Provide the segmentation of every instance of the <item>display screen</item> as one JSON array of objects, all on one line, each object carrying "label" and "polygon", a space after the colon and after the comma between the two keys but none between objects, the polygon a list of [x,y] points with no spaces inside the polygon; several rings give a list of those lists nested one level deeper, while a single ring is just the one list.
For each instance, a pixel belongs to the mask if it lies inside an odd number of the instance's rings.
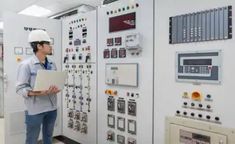
[{"label": "display screen", "polygon": [[186,59],[184,60],[183,61],[183,65],[212,65],[212,59]]},{"label": "display screen", "polygon": [[114,32],[126,30],[133,29],[137,28],[136,27],[136,13],[135,12],[127,14],[114,17],[111,17],[109,20],[109,32]]}]

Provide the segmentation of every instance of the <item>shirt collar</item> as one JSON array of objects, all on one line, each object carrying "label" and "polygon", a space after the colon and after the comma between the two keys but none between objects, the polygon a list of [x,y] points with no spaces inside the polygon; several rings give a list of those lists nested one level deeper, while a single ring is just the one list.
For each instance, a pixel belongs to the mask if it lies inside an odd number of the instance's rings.
[{"label": "shirt collar", "polygon": [[[40,62],[36,55],[35,56],[34,54],[32,59],[34,64],[40,64]],[[52,64],[52,61],[51,60],[47,58],[48,63]]]}]

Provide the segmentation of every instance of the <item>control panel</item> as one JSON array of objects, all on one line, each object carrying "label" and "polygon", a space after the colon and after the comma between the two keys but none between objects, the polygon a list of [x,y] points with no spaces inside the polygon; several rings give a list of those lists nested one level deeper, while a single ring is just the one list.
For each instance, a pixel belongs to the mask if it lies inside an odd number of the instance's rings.
[{"label": "control panel", "polygon": [[[159,3],[155,1],[155,32],[154,71],[154,143],[159,144],[234,144],[234,132],[234,127],[235,115],[233,115],[233,110],[235,98],[233,95],[234,91],[235,68],[233,65],[235,51],[233,47],[234,40],[233,35],[234,23],[233,14],[235,3],[227,2],[229,3],[222,3],[218,1],[211,1],[209,4],[204,1],[191,0],[190,4],[185,1],[178,1],[175,4],[180,7],[170,6],[170,10],[162,7],[169,7],[169,3],[174,4],[173,0],[171,0],[167,3],[163,1]],[[169,116],[173,116],[169,121]],[[142,52],[145,51],[143,46]],[[140,105],[137,102],[137,107]]]},{"label": "control panel", "polygon": [[209,122],[210,123],[222,124],[222,118],[218,111],[216,111],[217,107],[216,103],[214,101],[214,97],[216,97],[217,96],[210,93],[203,92],[196,90],[198,91],[186,91],[184,92],[180,95],[182,99],[181,102],[181,108],[180,105],[176,111],[175,115],[179,117],[182,117],[196,120]]},{"label": "control panel", "polygon": [[182,118],[171,117],[167,117],[166,120],[166,144],[231,144],[235,142],[235,136],[234,129],[225,128],[214,124],[209,124],[205,122],[200,122],[200,123],[194,120],[189,120]]},{"label": "control panel", "polygon": [[[98,106],[99,110],[98,115],[99,127],[98,140],[98,144],[123,144],[152,143],[152,118],[153,120],[152,112],[153,90],[152,86],[153,80],[153,9],[153,1],[151,0],[144,2],[140,0],[120,0],[110,4],[105,7],[100,7],[98,10],[98,44],[99,50],[97,51],[99,56],[98,61]],[[144,17],[144,15],[148,15],[148,17]]]},{"label": "control panel", "polygon": [[214,50],[216,51],[211,51],[203,52],[199,51],[193,52],[176,52],[176,80],[179,81],[187,82],[204,83],[221,83],[221,50]]},{"label": "control panel", "polygon": [[97,64],[96,55],[96,11],[92,11],[84,14],[82,14],[64,19],[62,24],[63,26],[63,58],[62,60],[63,70],[68,72],[68,77],[63,92],[63,96],[64,116],[63,114],[64,132],[65,136],[76,141],[80,143],[85,144],[95,143],[96,139],[96,80],[97,82],[96,69]]}]

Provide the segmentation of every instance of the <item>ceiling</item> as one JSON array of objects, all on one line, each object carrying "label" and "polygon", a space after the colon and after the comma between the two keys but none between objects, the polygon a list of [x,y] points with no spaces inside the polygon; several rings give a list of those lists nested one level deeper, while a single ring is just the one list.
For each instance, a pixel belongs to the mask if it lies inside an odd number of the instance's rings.
[{"label": "ceiling", "polygon": [[84,4],[93,6],[95,7],[101,5],[101,4],[103,0],[0,0],[0,21],[2,20],[2,16],[4,11],[8,11],[17,13],[22,10],[29,6],[35,4],[42,7],[46,8],[52,11],[53,12],[49,15],[51,16],[67,10],[77,7],[80,5]]}]

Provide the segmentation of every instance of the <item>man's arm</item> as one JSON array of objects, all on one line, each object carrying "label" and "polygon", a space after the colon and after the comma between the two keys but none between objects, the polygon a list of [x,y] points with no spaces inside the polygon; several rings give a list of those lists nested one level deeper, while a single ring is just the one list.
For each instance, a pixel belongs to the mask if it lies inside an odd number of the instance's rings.
[{"label": "man's arm", "polygon": [[40,91],[30,91],[28,92],[28,96],[44,96],[54,94],[56,94],[61,91],[55,86],[50,86],[48,90]]},{"label": "man's arm", "polygon": [[29,82],[30,78],[31,75],[29,66],[27,64],[21,63],[18,68],[17,74],[16,89],[16,93],[26,98],[28,98],[28,95],[29,91],[33,90],[32,89]]},{"label": "man's arm", "polygon": [[33,89],[31,87],[29,82],[31,75],[29,66],[25,64],[20,64],[18,68],[17,78],[16,89],[16,93],[26,98],[29,98],[31,96],[45,96],[57,93],[61,91],[55,86],[50,86],[48,90],[40,91],[33,91]]}]

